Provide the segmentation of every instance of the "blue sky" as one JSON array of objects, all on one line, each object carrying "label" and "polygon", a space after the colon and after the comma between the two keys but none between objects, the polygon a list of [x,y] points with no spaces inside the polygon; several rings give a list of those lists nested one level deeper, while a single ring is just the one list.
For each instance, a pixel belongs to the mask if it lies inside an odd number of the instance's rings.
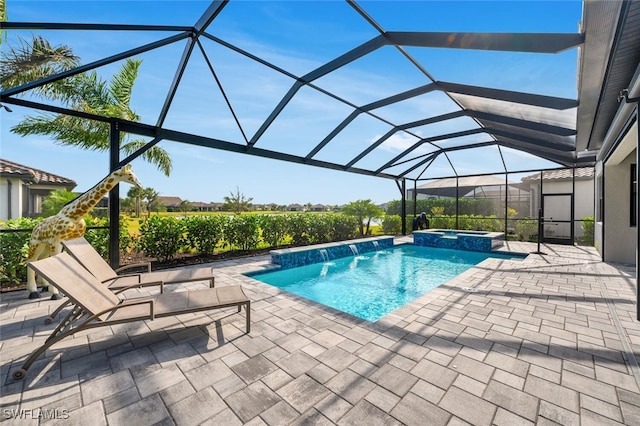
[{"label": "blue sky", "polygon": [[[168,178],[144,161],[135,159],[132,166],[144,186],[155,188],[160,194],[195,201],[219,201],[237,188],[257,203],[307,203],[340,204],[359,199],[371,199],[378,204],[401,197],[394,181],[163,141],[160,145],[173,156],[173,172]],[[231,1],[209,28],[208,32],[300,77],[377,35],[376,31],[343,1]],[[466,1],[375,1],[358,3],[382,27],[390,31],[547,32],[577,33],[582,8],[580,1]],[[407,47],[407,52],[437,80],[473,85],[576,98],[576,49],[553,55]],[[156,24],[193,25],[209,4],[204,1],[56,1],[7,0],[10,21]],[[249,139],[291,86],[292,79],[241,56],[209,40],[201,41]],[[77,191],[87,190],[108,173],[108,154],[61,146],[45,136],[21,137],[10,132],[11,127],[35,112],[12,105],[12,114],[2,110],[0,157],[77,180]],[[358,106],[431,82],[392,47],[385,47],[313,82]],[[165,122],[165,127],[239,143],[244,141],[199,51],[195,51]],[[256,146],[304,156],[353,110],[348,106],[310,88],[302,88]],[[179,43],[137,56],[143,60],[131,104],[144,123],[155,124],[184,45]],[[162,33],[37,31],[55,45],[66,44],[86,63],[171,35]],[[389,126],[364,114],[313,158],[345,164],[387,131]],[[375,112],[391,122],[408,122],[456,110],[452,101],[440,92],[433,92]],[[502,162],[494,146],[449,154],[459,174],[501,172]],[[378,167],[416,141],[411,135],[396,134],[356,165],[360,167]],[[519,170],[556,165],[513,150],[502,151],[509,170]],[[474,124],[469,119],[461,118],[413,130],[419,137],[467,129]],[[447,161],[440,157],[423,177],[452,176],[453,172]],[[479,135],[459,140],[443,141],[444,146],[484,140]],[[107,81],[120,63],[96,70]],[[7,41],[14,44],[17,35],[30,39],[32,32],[11,31]]]}]

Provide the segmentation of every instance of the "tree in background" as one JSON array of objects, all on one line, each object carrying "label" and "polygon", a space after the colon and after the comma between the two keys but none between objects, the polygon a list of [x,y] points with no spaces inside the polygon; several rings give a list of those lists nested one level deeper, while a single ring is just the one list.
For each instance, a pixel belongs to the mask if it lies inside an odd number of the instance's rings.
[{"label": "tree in background", "polygon": [[140,218],[141,206],[141,202],[144,197],[144,188],[133,186],[127,191],[127,198],[133,200],[135,215]]},{"label": "tree in background", "polygon": [[193,209],[193,205],[190,201],[186,200],[185,200],[181,202],[179,206],[179,210],[184,213],[185,217],[187,216],[187,212],[192,211]]},{"label": "tree in background", "polygon": [[53,190],[43,201],[42,204],[42,216],[45,217],[51,216],[57,214],[61,210],[64,205],[78,197],[77,193],[69,191],[65,189]]},{"label": "tree in background", "polygon": [[[372,203],[370,199],[366,200],[358,200],[345,205],[342,211],[344,214],[357,217],[359,224],[359,231],[361,236],[369,234],[371,219],[383,218],[385,212],[379,207]],[[366,229],[363,227],[366,220]]]},{"label": "tree in background", "polygon": [[223,207],[224,210],[231,211],[235,213],[240,214],[244,211],[249,211],[251,207],[251,202],[253,199],[252,197],[246,198],[244,194],[240,193],[238,186],[236,189],[236,193],[230,192],[230,196],[223,197],[225,201]]},{"label": "tree in background", "polygon": [[149,187],[142,190],[141,200],[144,204],[147,215],[149,217],[152,210],[159,211],[159,197],[158,199],[159,194],[154,188]]},{"label": "tree in background", "polygon": [[120,210],[125,213],[132,214],[136,212],[136,203],[135,199],[128,197],[124,198],[120,198]]}]

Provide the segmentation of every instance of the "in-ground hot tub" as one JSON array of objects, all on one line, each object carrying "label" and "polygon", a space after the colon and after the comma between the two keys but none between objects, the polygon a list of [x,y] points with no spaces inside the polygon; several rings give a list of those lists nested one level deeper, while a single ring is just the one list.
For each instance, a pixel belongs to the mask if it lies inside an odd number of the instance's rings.
[{"label": "in-ground hot tub", "polygon": [[498,232],[471,231],[463,230],[449,230],[434,229],[430,230],[425,230],[413,231],[414,244],[422,246],[484,252],[489,252],[503,246],[504,242],[504,232]]}]

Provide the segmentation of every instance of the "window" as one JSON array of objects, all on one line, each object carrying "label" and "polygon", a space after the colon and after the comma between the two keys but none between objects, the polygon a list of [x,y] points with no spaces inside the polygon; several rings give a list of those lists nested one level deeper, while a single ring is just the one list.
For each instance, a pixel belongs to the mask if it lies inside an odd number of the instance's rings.
[{"label": "window", "polygon": [[637,214],[637,164],[631,164],[630,171],[630,226],[634,228],[637,224],[636,222]]}]

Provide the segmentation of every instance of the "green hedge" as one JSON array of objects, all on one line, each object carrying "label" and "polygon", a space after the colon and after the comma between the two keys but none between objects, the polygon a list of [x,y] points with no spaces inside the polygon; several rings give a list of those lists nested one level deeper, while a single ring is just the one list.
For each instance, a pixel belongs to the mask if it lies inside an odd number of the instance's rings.
[{"label": "green hedge", "polygon": [[[232,249],[251,250],[260,247],[278,247],[286,244],[303,245],[345,240],[356,238],[358,234],[358,221],[356,217],[340,214],[316,214],[295,213],[278,215],[256,214],[247,214],[232,216],[192,216],[185,218],[155,215],[141,221],[139,237],[133,238],[127,234],[126,218],[121,217],[120,249],[123,254],[133,250],[161,260],[173,259],[179,252],[202,253],[212,253],[219,247],[226,246]],[[26,281],[26,269],[24,265],[27,254],[30,232],[0,233],[0,241],[2,248],[0,255],[0,280],[3,285],[15,285]],[[504,221],[495,216],[459,215],[457,229],[491,231],[504,231]],[[87,230],[85,236],[104,258],[108,258],[109,238],[109,229]],[[515,232],[520,239],[529,240],[537,233],[537,222],[534,218],[515,221]],[[387,214],[381,223],[385,234],[396,235],[401,234],[401,216]],[[456,229],[455,215],[429,216],[431,229]],[[22,229],[31,229],[38,221],[30,219],[0,223],[3,228]],[[106,219],[86,219],[89,226],[107,226]],[[592,238],[588,231],[594,226],[584,217],[585,239]],[[407,232],[411,232],[412,216],[407,216]]]},{"label": "green hedge", "polygon": [[[0,282],[4,288],[26,282],[26,267],[25,263],[28,255],[30,232],[2,232],[0,235],[0,246],[2,249],[0,252]],[[41,220],[37,220],[26,218],[15,219],[4,222],[0,222],[0,229],[10,229],[14,230],[21,229],[31,229]]]},{"label": "green hedge", "polygon": [[275,247],[285,244],[304,245],[351,239],[357,236],[357,218],[341,214],[296,214],[274,215],[245,214],[233,216],[194,216],[183,219],[167,216],[153,216],[141,222],[140,234],[134,249],[149,256],[164,260],[171,259],[181,252],[212,253],[217,247],[226,246],[232,249],[253,250],[260,246]]},{"label": "green hedge", "polygon": [[[458,209],[459,215],[474,215],[487,216],[495,214],[495,207],[493,201],[488,199],[459,198]],[[433,213],[433,208],[443,208],[442,214],[449,216],[456,214],[456,204],[454,198],[429,198],[425,199],[418,199],[416,202],[416,213],[426,212],[428,216]],[[386,214],[401,215],[401,200],[393,200],[387,204]],[[413,200],[407,200],[407,212],[413,212]]]},{"label": "green hedge", "polygon": [[[26,261],[28,256],[29,242],[32,230],[42,219],[19,218],[9,220],[5,222],[0,221],[0,229],[23,230],[19,232],[0,232],[0,238],[0,286],[9,287],[26,282]],[[106,260],[109,256],[109,229],[87,229],[85,237]],[[128,236],[126,218],[120,217],[120,251],[126,253],[132,246],[132,239]],[[85,221],[88,227],[95,227],[108,226],[107,219],[85,217]]]}]

